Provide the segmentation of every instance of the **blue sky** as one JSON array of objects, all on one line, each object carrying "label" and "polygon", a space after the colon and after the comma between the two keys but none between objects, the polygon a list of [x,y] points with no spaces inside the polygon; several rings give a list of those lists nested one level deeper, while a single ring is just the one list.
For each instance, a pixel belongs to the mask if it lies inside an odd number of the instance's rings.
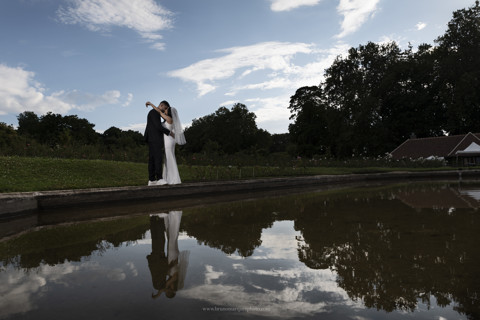
[{"label": "blue sky", "polygon": [[147,112],[145,102],[149,100],[156,104],[165,99],[178,110],[183,124],[188,126],[192,120],[212,113],[222,106],[231,108],[234,103],[242,103],[257,115],[257,126],[273,133],[288,133],[289,115],[289,98],[302,86],[320,84],[324,72],[338,55],[345,56],[348,49],[370,41],[380,43],[394,40],[404,49],[411,43],[416,49],[420,43],[434,44],[433,40],[444,33],[454,11],[472,6],[475,0],[196,0],[0,0],[0,121],[16,126],[18,114],[29,110],[41,115],[49,111],[65,115],[74,114],[93,123],[97,131],[102,132],[112,126],[144,132]]}]

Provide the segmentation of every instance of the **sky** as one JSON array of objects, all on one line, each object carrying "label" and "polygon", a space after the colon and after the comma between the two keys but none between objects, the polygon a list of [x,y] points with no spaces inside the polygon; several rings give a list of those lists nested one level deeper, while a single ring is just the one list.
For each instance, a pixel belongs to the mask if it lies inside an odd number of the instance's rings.
[{"label": "sky", "polygon": [[287,132],[290,121],[289,100],[298,88],[321,84],[325,71],[337,56],[346,57],[348,49],[371,42],[382,43],[394,41],[404,50],[410,44],[415,48],[424,43],[433,44],[435,39],[444,34],[454,11],[472,6],[475,0],[166,0],[0,0],[0,122],[17,127],[17,116],[24,111],[32,111],[40,116],[48,112],[84,118],[95,125],[94,129],[100,133],[111,127],[144,132],[148,110],[144,102],[150,101],[157,105],[164,99],[177,109],[183,126],[190,126],[193,120],[213,113],[221,107],[231,108],[235,103],[242,103],[256,115],[257,126],[273,134]]}]

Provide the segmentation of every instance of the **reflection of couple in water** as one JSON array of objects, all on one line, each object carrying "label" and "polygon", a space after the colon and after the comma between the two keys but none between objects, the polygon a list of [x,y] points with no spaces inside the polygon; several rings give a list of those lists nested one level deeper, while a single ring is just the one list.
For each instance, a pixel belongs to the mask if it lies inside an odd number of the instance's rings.
[{"label": "reflection of couple in water", "polygon": [[[150,216],[152,246],[152,250],[151,254],[147,256],[148,264],[152,277],[153,287],[159,292],[152,294],[152,298],[158,298],[164,291],[167,298],[173,298],[178,290],[183,288],[188,263],[189,251],[185,251],[179,252],[178,245],[178,237],[182,211],[172,211],[167,214],[163,213]],[[167,237],[167,254],[165,254],[165,245]]]}]

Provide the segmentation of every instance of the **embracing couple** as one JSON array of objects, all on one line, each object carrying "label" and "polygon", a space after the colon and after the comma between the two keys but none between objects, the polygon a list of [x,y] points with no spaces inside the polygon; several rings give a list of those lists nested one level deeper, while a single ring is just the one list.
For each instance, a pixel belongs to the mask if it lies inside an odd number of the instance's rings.
[{"label": "embracing couple", "polygon": [[150,106],[153,108],[148,114],[146,127],[144,136],[149,148],[149,154],[148,169],[149,179],[148,186],[171,184],[179,184],[181,181],[175,156],[175,144],[182,145],[186,143],[177,110],[171,107],[167,101],[162,101],[158,107],[150,102],[146,102],[146,107]]}]

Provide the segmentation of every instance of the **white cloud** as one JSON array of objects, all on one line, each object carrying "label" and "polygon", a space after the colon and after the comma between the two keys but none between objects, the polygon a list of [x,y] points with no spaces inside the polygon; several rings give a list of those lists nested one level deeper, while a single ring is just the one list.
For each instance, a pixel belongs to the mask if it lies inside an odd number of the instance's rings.
[{"label": "white cloud", "polygon": [[93,261],[88,261],[80,263],[73,263],[66,260],[64,263],[54,265],[42,264],[28,272],[21,268],[15,269],[11,266],[5,266],[0,273],[0,297],[0,318],[19,317],[27,312],[38,309],[41,304],[41,298],[45,289],[54,286],[73,287],[98,285],[99,279],[107,279],[115,282],[124,281],[127,277],[126,271],[130,270],[129,274],[134,277],[138,276],[138,272],[133,262],[127,262],[123,268],[112,268]]},{"label": "white cloud", "polygon": [[[217,51],[229,53],[227,55],[216,58],[202,60],[182,69],[171,71],[168,75],[196,84],[198,93],[202,96],[214,90],[220,85],[220,81],[235,77],[238,72],[237,81],[256,71],[267,70],[272,71],[267,80],[260,83],[252,83],[244,85],[234,85],[228,89],[227,96],[235,96],[238,91],[245,90],[255,90],[286,89],[297,88],[308,85],[318,85],[322,79],[325,69],[329,67],[337,56],[347,52],[349,45],[339,43],[330,49],[322,50],[314,48],[312,44],[267,42],[243,47],[237,47]],[[295,65],[291,62],[297,53],[313,55],[314,61],[302,66]],[[247,69],[241,73],[240,69]]]},{"label": "white cloud", "polygon": [[129,93],[127,94],[127,98],[126,101],[121,105],[125,107],[130,105],[133,99],[133,95],[132,93]]},{"label": "white cloud", "polygon": [[[363,309],[362,301],[353,301],[343,289],[338,286],[336,273],[330,270],[317,270],[311,269],[298,262],[298,242],[295,237],[300,232],[290,233],[288,227],[293,228],[293,221],[274,222],[272,227],[263,231],[261,239],[262,244],[248,260],[257,259],[265,259],[265,263],[246,263],[230,255],[232,271],[227,271],[207,265],[205,267],[204,282],[196,286],[190,286],[178,292],[180,296],[204,301],[212,305],[248,312],[252,317],[259,316],[266,316],[273,318],[286,319],[296,317],[311,317],[315,315],[321,319],[320,313],[326,313],[337,305],[354,309]],[[322,301],[310,301],[304,296],[316,292],[322,292]],[[277,268],[275,261],[292,262],[291,266],[287,263]],[[235,281],[230,279],[241,279],[241,283]],[[258,281],[259,277],[269,281]]]},{"label": "white cloud", "polygon": [[[315,54],[315,60],[302,66],[292,65],[287,69],[273,73],[267,81],[259,83],[254,83],[242,86],[233,87],[226,95],[229,96],[235,96],[239,91],[246,90],[260,90],[265,91],[273,89],[282,89],[283,94],[276,94],[270,97],[253,97],[245,100],[250,110],[256,114],[258,126],[272,133],[282,133],[287,132],[288,120],[290,113],[288,108],[290,96],[294,94],[296,89],[305,86],[319,85],[323,78],[325,69],[329,67],[337,56],[344,54],[348,51],[349,46],[343,43],[338,43],[334,47],[324,50],[320,50],[312,48],[312,54]],[[239,101],[234,100],[230,100],[221,105],[229,105]]]},{"label": "white cloud", "polygon": [[232,106],[236,103],[245,103],[250,111],[257,115],[256,122],[259,128],[266,130],[271,133],[283,133],[287,132],[288,120],[290,114],[288,107],[290,96],[288,93],[274,97],[260,98],[249,98],[244,101],[232,100],[226,101],[218,105],[226,107]]},{"label": "white cloud", "polygon": [[153,49],[161,51],[164,51],[165,49],[165,45],[164,43],[156,42],[158,43],[153,43],[150,47]]},{"label": "white cloud", "polygon": [[37,113],[45,113],[50,111],[65,113],[76,106],[62,100],[58,97],[59,92],[48,95],[45,94],[45,88],[39,83],[34,80],[35,73],[30,71],[25,70],[19,67],[13,68],[0,64],[0,114],[17,113],[25,111],[33,111]]},{"label": "white cloud", "polygon": [[[300,231],[294,231],[294,221],[276,221],[270,228],[263,230],[261,240],[261,245],[251,258],[280,259],[289,259],[295,261],[298,257],[298,246],[299,244],[298,237],[302,237]],[[294,270],[283,270],[286,272],[284,276],[292,273],[298,273]],[[276,270],[274,274],[278,274],[280,270]],[[272,270],[268,271],[264,270],[261,272],[271,272]]]},{"label": "white cloud", "polygon": [[420,22],[416,24],[416,28],[417,30],[421,30],[425,28],[427,25],[427,24],[423,22]]},{"label": "white cloud", "polygon": [[139,123],[131,124],[127,126],[126,126],[119,128],[126,131],[130,130],[135,131],[137,131],[143,134],[146,127],[146,122],[142,123]]},{"label": "white cloud", "polygon": [[211,265],[205,265],[206,272],[205,273],[205,284],[212,284],[213,281],[219,279],[224,276],[225,276],[225,273],[223,272],[215,271]]},{"label": "white cloud", "polygon": [[134,263],[135,262],[130,261],[126,263],[127,267],[129,268],[131,272],[133,277],[137,277],[138,275],[138,270]]},{"label": "white cloud", "polygon": [[[271,133],[286,133],[285,119],[289,118],[290,114],[288,107],[290,96],[289,94],[285,94],[279,96],[263,98],[252,98],[246,99],[243,103],[247,104],[247,106],[250,112],[254,112],[257,117],[256,122],[259,127],[266,130]],[[222,102],[220,105],[225,107],[232,106],[240,101],[234,100]]]},{"label": "white cloud", "polygon": [[164,43],[158,42],[162,37],[158,32],[171,28],[173,22],[171,18],[172,13],[156,3],[154,0],[70,0],[66,7],[60,7],[57,11],[57,17],[62,23],[69,24],[77,24],[82,25],[92,31],[108,31],[110,27],[125,27],[133,30],[140,34],[140,36],[150,42],[155,42],[152,47],[159,50],[164,50]]},{"label": "white cloud", "polygon": [[369,18],[374,15],[374,14],[377,9],[377,5],[380,0],[341,0],[337,8],[337,12],[345,17],[344,18],[341,26],[342,32],[336,36],[339,38],[342,38],[358,30],[367,20]]},{"label": "white cloud", "polygon": [[[140,123],[130,124],[127,126],[120,127],[121,130],[127,131],[129,130],[136,131],[142,134],[144,133],[146,126],[146,122],[142,122],[144,123]],[[137,242],[140,244],[151,244],[151,240],[147,240],[149,239],[145,240],[138,240]],[[187,122],[189,123],[182,123],[182,128],[184,129],[187,127],[191,126],[192,122]],[[102,133],[104,132],[99,132]]]},{"label": "white cloud", "polygon": [[168,76],[179,78],[183,80],[195,83],[200,96],[204,95],[215,90],[218,86],[217,81],[226,79],[234,76],[238,69],[247,69],[239,76],[241,77],[259,70],[271,70],[285,73],[292,69],[291,61],[296,53],[302,53],[307,54],[312,52],[312,45],[303,43],[266,42],[248,46],[228,48],[216,51],[222,53],[227,53],[226,55],[216,58],[202,60],[182,69],[175,70],[170,72]]},{"label": "white cloud", "polygon": [[3,299],[0,299],[0,319],[14,315],[18,315],[38,308],[39,307],[34,298],[47,284],[53,282],[61,284],[64,277],[81,269],[68,261],[62,265],[57,265],[53,266],[47,265],[42,265],[33,272],[25,272],[23,269],[15,270],[9,265],[3,270],[8,272],[0,272],[0,282],[3,284],[0,287],[0,295]]},{"label": "white cloud", "polygon": [[285,119],[289,119],[290,115],[290,112],[288,108],[289,104],[290,94],[282,95],[282,96],[266,98],[254,98],[246,100],[250,111],[254,112],[257,117],[256,121],[259,127],[264,129],[271,133],[283,133],[287,132],[285,124]]},{"label": "white cloud", "polygon": [[381,45],[388,44],[393,42],[395,43],[401,48],[405,47],[405,50],[409,43],[410,43],[406,37],[394,34],[390,35],[385,35],[379,38],[380,39],[376,42]]},{"label": "white cloud", "polygon": [[232,105],[236,103],[238,103],[238,101],[236,100],[228,100],[230,101],[225,101],[219,105],[220,107]]},{"label": "white cloud", "polygon": [[[322,81],[325,69],[329,67],[337,56],[348,52],[349,46],[343,43],[338,43],[331,48],[323,50],[316,48],[312,45],[304,44],[275,43],[280,50],[261,50],[269,46],[264,43],[260,44],[246,47],[236,48],[229,55],[214,59],[204,60],[183,69],[174,71],[169,75],[178,77],[186,81],[196,82],[199,95],[207,94],[202,89],[210,85],[214,90],[219,82],[239,75],[232,80],[234,84],[227,89],[225,95],[231,98],[220,106],[226,106],[243,101],[233,98],[241,91],[265,91],[279,89],[281,93],[275,92],[274,96],[269,97],[264,94],[260,98],[260,93],[249,93],[250,97],[242,103],[248,103],[248,108],[257,115],[257,122],[260,127],[272,133],[283,133],[287,131],[289,114],[288,107],[290,96],[294,94],[294,90],[304,86],[318,85]],[[267,69],[272,71],[265,82],[236,85],[244,80],[246,71],[242,72],[237,69],[246,69],[251,72]],[[307,53],[311,62],[301,65],[295,65],[293,62],[294,52]],[[253,51],[258,53],[254,59]],[[250,59],[242,59],[244,55]]]},{"label": "white cloud", "polygon": [[[58,91],[48,94],[43,84],[35,81],[35,73],[24,69],[20,67],[13,68],[0,63],[0,115],[4,114],[19,113],[26,111],[32,111],[38,114],[43,114],[49,112],[64,114],[73,109],[88,111],[93,110],[104,105],[113,104],[120,104],[121,93],[117,90],[108,91],[100,95],[81,92],[77,90],[66,91],[64,90]],[[126,99],[123,105],[129,104],[134,95],[129,94]]]},{"label": "white cloud", "polygon": [[276,72],[271,75],[269,80],[261,83],[255,83],[232,88],[232,91],[227,94],[233,96],[237,91],[244,90],[249,90],[258,89],[262,90],[277,89],[284,89],[299,88],[305,86],[318,85],[322,81],[325,69],[331,66],[336,57],[345,53],[349,50],[349,46],[343,43],[339,43],[330,49],[322,50],[312,48],[311,53],[316,55],[313,61],[304,65],[305,66],[292,65],[280,72]]},{"label": "white cloud", "polygon": [[73,105],[75,109],[78,109],[84,111],[91,111],[99,107],[104,105],[115,104],[120,104],[120,100],[121,94],[118,90],[114,90],[108,91],[100,95],[95,95],[95,94],[79,92],[78,90],[73,90],[68,92],[62,91],[55,93],[56,97]]},{"label": "white cloud", "polygon": [[313,6],[318,4],[321,0],[270,0],[271,2],[271,10],[276,12],[283,11],[289,11],[293,9],[295,9],[302,6]]}]

